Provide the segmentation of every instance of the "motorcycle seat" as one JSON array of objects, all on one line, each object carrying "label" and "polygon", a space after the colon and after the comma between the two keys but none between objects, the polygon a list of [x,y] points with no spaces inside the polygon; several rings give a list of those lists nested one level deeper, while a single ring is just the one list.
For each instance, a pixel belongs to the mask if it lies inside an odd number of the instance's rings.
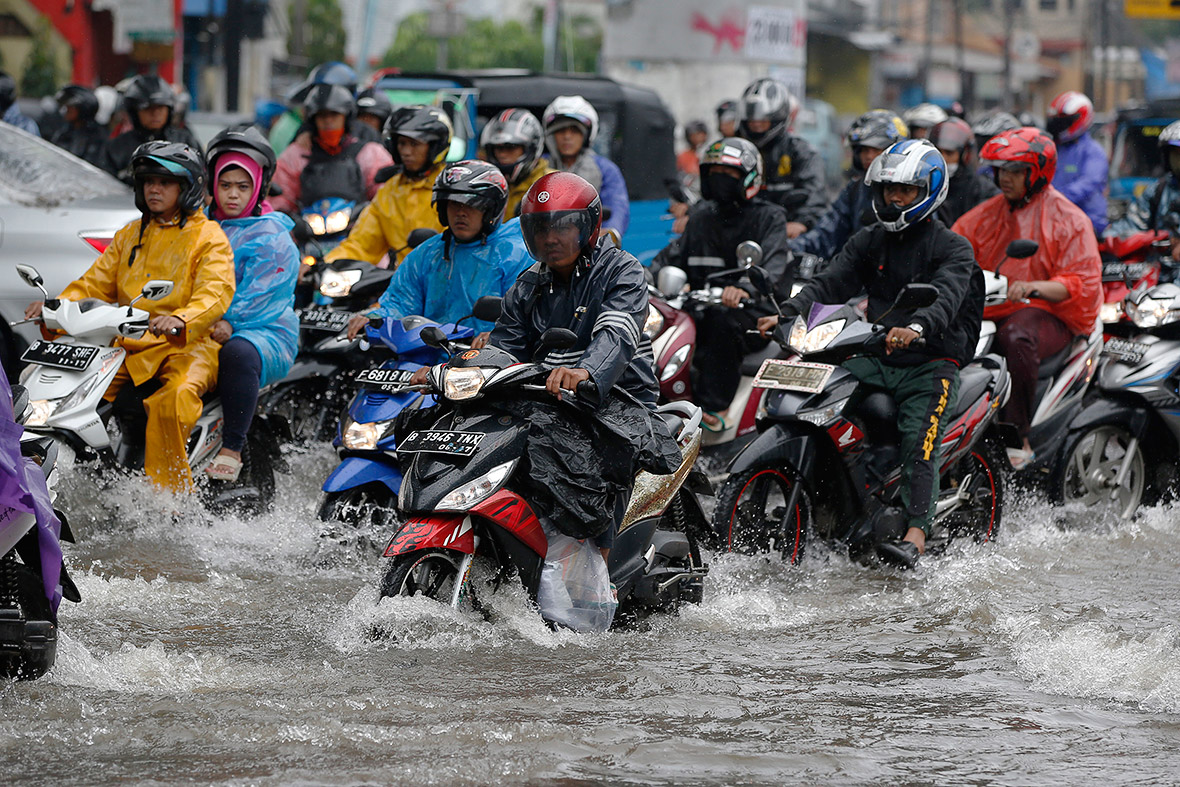
[{"label": "motorcycle seat", "polygon": [[765,360],[779,357],[783,352],[779,346],[774,342],[770,342],[762,349],[751,353],[744,358],[741,365],[740,370],[741,375],[745,377],[752,377],[756,375]]},{"label": "motorcycle seat", "polygon": [[950,421],[956,419],[964,413],[970,405],[977,401],[994,379],[991,371],[976,364],[969,364],[960,371],[960,383],[957,401],[950,414]]}]

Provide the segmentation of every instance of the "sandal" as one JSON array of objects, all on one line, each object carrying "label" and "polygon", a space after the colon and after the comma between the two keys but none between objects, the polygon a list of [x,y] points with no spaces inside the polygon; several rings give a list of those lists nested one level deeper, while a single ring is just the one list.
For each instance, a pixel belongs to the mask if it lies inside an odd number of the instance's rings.
[{"label": "sandal", "polygon": [[206,467],[204,472],[210,479],[225,482],[234,482],[238,480],[242,466],[242,462],[229,455],[218,455],[210,465]]},{"label": "sandal", "polygon": [[704,411],[705,416],[711,416],[717,419],[717,424],[712,425],[703,417],[701,421],[701,426],[707,431],[717,433],[724,432],[728,428],[725,419],[719,412],[713,411]]},{"label": "sandal", "polygon": [[1007,448],[1007,454],[1008,458],[1014,471],[1018,472],[1029,468],[1035,460],[1036,456],[1034,451],[1014,448]]}]

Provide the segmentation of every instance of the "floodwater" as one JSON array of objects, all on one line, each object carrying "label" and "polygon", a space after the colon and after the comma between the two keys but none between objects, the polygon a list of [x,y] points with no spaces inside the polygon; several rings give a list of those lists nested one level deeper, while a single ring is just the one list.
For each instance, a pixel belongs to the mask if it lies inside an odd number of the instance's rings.
[{"label": "floodwater", "polygon": [[[58,663],[41,681],[0,685],[0,747],[5,783],[68,784],[120,783],[547,784],[1163,784],[1180,782],[1180,516],[1162,507],[1118,529],[1054,512],[1033,500],[1012,500],[1000,544],[961,547],[907,575],[860,568],[816,550],[793,571],[757,558],[714,558],[703,604],[633,630],[592,637],[548,631],[517,592],[496,597],[491,622],[419,599],[374,600],[379,561],[339,547],[324,549],[314,520],[319,484],[334,462],[327,447],[295,458],[293,475],[281,479],[278,508],[257,521],[210,520],[190,504],[153,496],[137,479],[118,480],[102,493],[76,469],[64,468],[59,503],[69,511],[80,542],[66,552],[84,601],[63,606]],[[374,642],[368,635],[377,624],[396,636]]]}]

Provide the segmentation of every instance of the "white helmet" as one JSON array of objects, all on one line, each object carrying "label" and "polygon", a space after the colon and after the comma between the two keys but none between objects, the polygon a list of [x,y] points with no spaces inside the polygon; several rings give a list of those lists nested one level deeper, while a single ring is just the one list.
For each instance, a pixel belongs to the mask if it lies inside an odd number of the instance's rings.
[{"label": "white helmet", "polygon": [[931,128],[939,123],[946,121],[949,117],[946,111],[937,105],[930,103],[921,103],[905,111],[902,116],[903,121],[911,128]]},{"label": "white helmet", "polygon": [[[873,210],[886,231],[897,232],[931,216],[941,205],[947,196],[949,182],[946,163],[941,154],[928,140],[902,140],[892,145],[873,161],[865,177],[865,183],[871,189]],[[919,192],[917,198],[907,206],[900,208],[886,202],[884,191],[887,184],[918,186]]]},{"label": "white helmet", "polygon": [[543,111],[542,122],[547,140],[552,151],[552,136],[557,130],[576,124],[582,127],[585,135],[584,148],[592,145],[597,133],[599,122],[598,114],[591,104],[581,96],[559,96]]}]

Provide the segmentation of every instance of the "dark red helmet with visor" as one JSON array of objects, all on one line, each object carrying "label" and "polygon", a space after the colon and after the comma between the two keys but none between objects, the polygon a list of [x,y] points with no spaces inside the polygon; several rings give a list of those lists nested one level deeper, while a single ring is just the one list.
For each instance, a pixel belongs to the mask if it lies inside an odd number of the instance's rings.
[{"label": "dark red helmet with visor", "polygon": [[589,257],[597,244],[601,228],[602,208],[599,194],[591,184],[581,177],[570,172],[553,172],[543,176],[530,187],[521,204],[520,218],[522,234],[529,254],[535,259],[545,262],[555,261],[545,258],[554,255],[537,242],[537,235],[572,228],[577,229],[577,248],[583,256]]}]

